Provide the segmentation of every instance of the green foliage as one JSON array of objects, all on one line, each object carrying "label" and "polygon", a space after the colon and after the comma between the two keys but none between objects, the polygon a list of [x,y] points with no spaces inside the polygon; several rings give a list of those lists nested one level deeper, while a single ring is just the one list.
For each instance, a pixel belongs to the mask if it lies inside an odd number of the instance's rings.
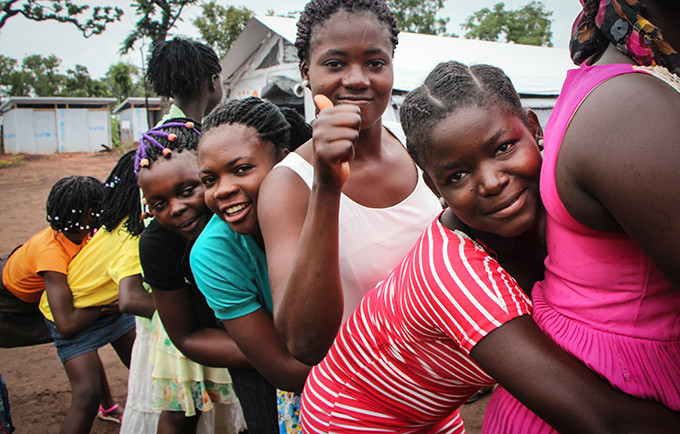
[{"label": "green foliage", "polygon": [[159,43],[165,40],[168,32],[175,24],[179,20],[181,21],[180,15],[184,7],[190,5],[197,3],[198,0],[132,0],[131,5],[135,7],[135,14],[140,17],[139,21],[135,24],[135,28],[125,39],[120,50],[122,54],[128,53],[134,46],[137,41],[143,38],[150,38],[152,48]]},{"label": "green foliage", "polygon": [[215,50],[220,58],[224,56],[232,44],[238,37],[248,21],[254,12],[244,7],[227,6],[227,7],[217,4],[216,0],[212,0],[201,5],[202,12],[200,16],[194,20],[194,24],[199,31],[204,41]]},{"label": "green foliage", "polygon": [[503,35],[507,41],[522,44],[552,47],[551,17],[553,12],[547,10],[541,1],[533,1],[520,9],[514,10],[505,10],[502,2],[494,5],[492,10],[485,8],[475,12],[461,26],[469,31],[464,35],[468,38],[492,41],[499,41]]},{"label": "green foliage", "polygon": [[23,156],[19,154],[11,154],[8,158],[4,158],[0,159],[0,169],[8,168],[11,167],[15,167],[23,165],[26,163]]},{"label": "green foliage", "polygon": [[27,56],[19,67],[17,60],[0,54],[0,97],[23,96],[41,96],[46,97],[55,96],[78,97],[109,97],[114,96],[121,101],[129,96],[143,96],[143,88],[140,82],[142,78],[135,66],[122,63],[112,65],[104,78],[100,80],[91,78],[88,70],[85,66],[77,65],[72,69],[68,69],[64,75],[58,71],[62,60],[53,55],[45,57],[36,54]]},{"label": "green foliage", "polygon": [[28,96],[31,89],[28,83],[28,73],[23,71],[17,70],[17,60],[0,54],[0,96]]},{"label": "green foliage", "polygon": [[139,69],[135,66],[128,63],[120,62],[111,66],[107,72],[103,80],[106,84],[111,96],[117,98],[119,103],[130,97],[140,97],[144,96],[143,82],[143,78]]},{"label": "green foliage", "polygon": [[12,17],[19,14],[30,20],[39,21],[45,21],[50,20],[72,24],[78,28],[86,38],[103,32],[107,24],[111,22],[119,21],[123,13],[122,9],[112,6],[96,7],[92,8],[92,14],[85,20],[83,16],[88,13],[90,5],[80,5],[68,0],[9,0],[0,2],[0,29]]},{"label": "green foliage", "polygon": [[88,69],[84,66],[76,64],[75,69],[67,71],[63,81],[63,85],[60,92],[61,96],[76,97],[109,97],[111,93],[104,82],[90,78]]},{"label": "green foliage", "polygon": [[120,131],[119,124],[119,120],[117,115],[115,115],[110,117],[111,132],[111,139],[112,147],[116,148],[121,146]]},{"label": "green foliage", "polygon": [[394,13],[397,19],[399,30],[408,32],[441,35],[445,34],[447,24],[450,18],[436,18],[437,12],[444,7],[444,0],[387,0],[387,4]]},{"label": "green foliage", "polygon": [[53,54],[46,57],[35,54],[24,58],[22,65],[23,72],[28,74],[26,77],[29,85],[36,96],[55,96],[60,94],[65,80],[65,76],[59,73],[58,69],[62,61]]}]

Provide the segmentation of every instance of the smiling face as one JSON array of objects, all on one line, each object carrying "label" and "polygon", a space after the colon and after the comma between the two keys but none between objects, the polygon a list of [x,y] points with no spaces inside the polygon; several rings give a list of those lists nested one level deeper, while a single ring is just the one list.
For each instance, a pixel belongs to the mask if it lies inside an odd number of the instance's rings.
[{"label": "smiling face", "polygon": [[322,94],[330,98],[334,105],[343,104],[353,104],[361,107],[362,119],[362,129],[368,128],[379,121],[390,100],[393,82],[392,53],[394,49],[389,29],[370,12],[351,13],[346,11],[339,11],[321,24],[314,26],[310,42],[309,59],[301,63],[301,72],[303,79],[308,80],[313,95]]},{"label": "smiling face", "polygon": [[167,229],[189,240],[195,240],[201,232],[210,218],[211,214],[204,201],[203,189],[198,176],[198,169],[196,156],[188,151],[171,153],[170,159],[162,157],[152,163],[149,168],[140,170],[138,178],[144,197],[156,220]]},{"label": "smiling face", "polygon": [[236,232],[243,235],[253,234],[257,239],[261,238],[257,214],[257,201],[260,186],[265,177],[282,156],[277,153],[273,144],[259,139],[257,129],[236,123],[222,125],[205,133],[199,143],[199,175],[204,187],[206,204],[217,216],[228,224]]},{"label": "smiling face", "polygon": [[[506,237],[515,237],[534,227],[538,220],[541,206],[538,183],[541,159],[535,136],[521,118],[514,114],[497,108],[483,108],[472,106],[458,109],[437,124],[433,129],[430,139],[430,144],[423,159],[423,166],[435,185],[454,213],[463,223],[476,230]],[[534,118],[530,116],[529,121],[532,131],[541,131]]]}]

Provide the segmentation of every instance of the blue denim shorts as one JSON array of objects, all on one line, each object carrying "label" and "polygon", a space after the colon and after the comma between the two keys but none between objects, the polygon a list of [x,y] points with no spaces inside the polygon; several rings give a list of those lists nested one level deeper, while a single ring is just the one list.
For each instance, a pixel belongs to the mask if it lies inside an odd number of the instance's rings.
[{"label": "blue denim shorts", "polygon": [[116,340],[135,327],[135,321],[134,316],[120,313],[120,314],[102,316],[87,328],[82,330],[69,338],[63,338],[58,332],[54,323],[46,318],[45,320],[54,340],[54,346],[56,347],[58,355],[62,363],[81,355],[98,349]]}]

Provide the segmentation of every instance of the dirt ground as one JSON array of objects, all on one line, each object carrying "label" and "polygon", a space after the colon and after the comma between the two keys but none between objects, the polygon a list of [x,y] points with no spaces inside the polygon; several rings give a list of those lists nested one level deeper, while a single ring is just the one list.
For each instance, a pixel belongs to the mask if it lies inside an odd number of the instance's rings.
[{"label": "dirt ground", "polygon": [[[51,186],[60,178],[74,174],[95,176],[103,182],[123,151],[92,154],[62,154],[43,157],[30,156],[24,157],[25,165],[0,169],[0,254],[6,254],[46,226],[45,215],[45,202]],[[71,394],[68,381],[57,355],[51,343],[37,346],[11,349],[0,349],[0,370],[8,387],[13,420],[17,434],[58,433],[70,402]],[[118,359],[112,348],[108,346],[100,350],[114,398],[124,405],[127,387],[127,370]],[[469,434],[480,433],[483,413],[489,400],[488,395],[475,403],[466,405],[461,410]],[[95,419],[92,433],[117,433],[119,425]]]}]

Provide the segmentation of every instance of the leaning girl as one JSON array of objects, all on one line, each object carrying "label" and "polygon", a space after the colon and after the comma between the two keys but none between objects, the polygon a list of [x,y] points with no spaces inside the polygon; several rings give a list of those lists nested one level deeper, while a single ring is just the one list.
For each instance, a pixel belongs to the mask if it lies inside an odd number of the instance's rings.
[{"label": "leaning girl", "polygon": [[[198,177],[196,150],[200,135],[198,122],[185,118],[174,118],[144,133],[137,151],[135,169],[145,202],[154,218],[142,233],[139,248],[144,280],[151,288],[156,309],[152,321],[152,329],[156,337],[151,357],[153,364],[153,395],[152,408],[161,412],[158,424],[158,432],[195,433],[200,413],[214,409],[216,403],[219,413],[227,412],[221,432],[237,432],[244,428],[243,417],[228,369],[210,366],[235,366],[250,367],[248,362],[227,333],[221,328],[197,287],[189,265],[189,253],[194,242],[209,220],[212,214],[205,204],[202,185]],[[216,418],[216,425],[223,419]]]},{"label": "leaning girl", "polygon": [[[0,347],[10,347],[32,345],[53,341],[49,330],[45,325],[43,317],[39,310],[39,302],[47,284],[65,284],[68,265],[85,244],[94,229],[95,215],[103,194],[103,185],[97,178],[81,176],[70,176],[59,180],[51,189],[46,203],[48,227],[39,232],[1,261],[2,269],[2,284],[0,288]],[[97,313],[83,311],[79,313],[87,321],[95,320]],[[47,281],[49,271],[59,274],[59,282]]]},{"label": "leaning girl", "polygon": [[[272,316],[272,299],[262,236],[257,215],[259,190],[263,179],[284,156],[311,138],[311,128],[298,113],[291,109],[280,109],[270,102],[253,97],[220,104],[205,120],[203,135],[199,144],[199,175],[204,188],[206,204],[215,214],[199,237],[191,252],[191,267],[199,287],[218,318],[254,367],[271,384],[269,392],[273,403],[275,396],[274,386],[282,390],[293,392],[301,391],[310,368],[292,357],[274,327]],[[283,432],[299,432],[299,396],[285,395],[279,410],[279,419]]]},{"label": "leaning girl", "polygon": [[641,401],[615,390],[560,349],[532,322],[530,300],[520,287],[528,288],[542,276],[541,222],[543,212],[538,189],[541,158],[538,142],[543,134],[535,114],[524,110],[510,80],[497,68],[486,65],[465,66],[455,61],[437,65],[422,85],[408,95],[400,112],[410,152],[449,207],[430,224],[413,248],[388,277],[369,293],[341,330],[326,358],[311,370],[303,395],[302,415],[304,432],[354,432],[358,430],[400,432],[465,432],[458,408],[481,387],[499,382],[561,432],[677,432],[680,415],[660,405]]},{"label": "leaning girl", "polygon": [[[67,280],[68,286],[55,288],[48,287],[41,300],[40,307],[53,333],[58,353],[63,364],[72,389],[72,402],[62,426],[70,432],[89,432],[99,403],[99,417],[119,423],[123,410],[112,398],[98,349],[111,343],[123,363],[128,367],[135,335],[135,324],[132,316],[120,313],[118,307],[119,294],[131,295],[143,293],[138,250],[139,234],[143,228],[140,216],[140,210],[133,172],[133,150],[121,156],[106,181],[103,197],[96,214],[98,229],[87,244],[69,264]],[[76,319],[81,309],[110,309],[109,314],[99,317],[90,324],[79,323]]]}]

